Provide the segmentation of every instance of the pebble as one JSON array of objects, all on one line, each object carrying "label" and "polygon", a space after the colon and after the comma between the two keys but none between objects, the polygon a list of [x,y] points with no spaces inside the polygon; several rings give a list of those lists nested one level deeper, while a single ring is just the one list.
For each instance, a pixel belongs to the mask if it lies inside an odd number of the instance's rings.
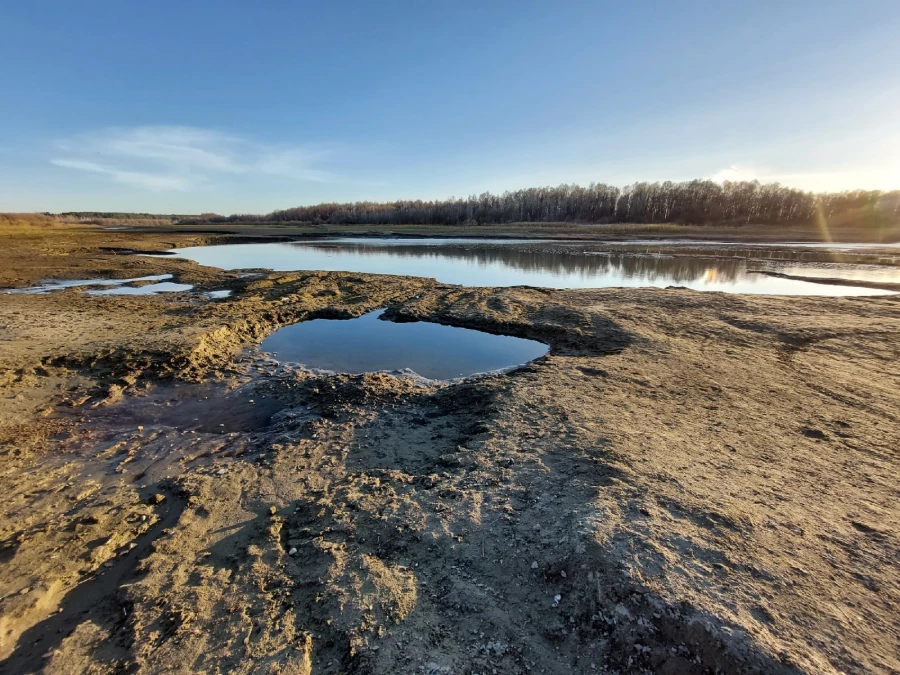
[{"label": "pebble", "polygon": [[292,547],[288,552],[289,557],[290,556],[294,556],[297,552],[297,548],[296,547]]},{"label": "pebble", "polygon": [[553,608],[558,607],[562,599],[561,595],[558,594],[554,596],[554,601],[552,605]]},{"label": "pebble", "polygon": [[226,469],[222,468],[217,471],[217,475],[223,475],[226,473]]},{"label": "pebble", "polygon": [[538,569],[539,566],[537,561],[533,561],[531,564],[531,569],[535,570]]}]

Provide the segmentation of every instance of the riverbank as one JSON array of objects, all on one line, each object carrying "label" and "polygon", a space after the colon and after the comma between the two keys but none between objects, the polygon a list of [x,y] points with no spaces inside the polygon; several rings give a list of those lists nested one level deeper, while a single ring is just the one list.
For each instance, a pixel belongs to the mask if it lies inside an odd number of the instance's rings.
[{"label": "riverbank", "polygon": [[[560,290],[454,287],[424,279],[344,273],[229,273],[171,257],[127,255],[220,242],[223,233],[76,229],[11,236],[0,254],[0,286],[22,288],[44,279],[129,278],[170,273],[193,291],[151,296],[89,296],[83,289],[0,296],[2,504],[0,518],[0,671],[9,672],[202,671],[328,673],[715,672],[891,672],[898,669],[897,475],[900,307],[896,298],[782,298],[657,289]],[[448,386],[383,375],[330,375],[283,368],[251,349],[278,327],[306,318],[356,316],[385,305],[398,318],[429,320],[544,341],[551,353],[520,370]],[[208,300],[200,291],[231,289],[226,300]]]}]

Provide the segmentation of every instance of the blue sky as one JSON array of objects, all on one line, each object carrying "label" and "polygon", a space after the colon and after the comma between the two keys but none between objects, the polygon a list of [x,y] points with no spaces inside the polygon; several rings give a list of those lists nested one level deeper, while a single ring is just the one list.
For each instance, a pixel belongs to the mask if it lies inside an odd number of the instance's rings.
[{"label": "blue sky", "polygon": [[149,3],[34,0],[0,5],[0,210],[116,210],[166,212],[260,212],[302,204],[338,200],[446,197],[548,184],[710,178],[760,178],[811,189],[900,188],[900,1],[629,2],[467,2],[334,2],[159,0]]}]

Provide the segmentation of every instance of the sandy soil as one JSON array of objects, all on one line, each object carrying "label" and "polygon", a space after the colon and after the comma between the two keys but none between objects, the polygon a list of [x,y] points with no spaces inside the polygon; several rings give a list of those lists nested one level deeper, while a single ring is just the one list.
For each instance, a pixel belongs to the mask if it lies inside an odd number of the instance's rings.
[{"label": "sandy soil", "polygon": [[[192,292],[143,297],[95,297],[78,290],[0,296],[0,672],[99,673],[140,672],[329,673],[900,673],[898,455],[900,444],[900,300],[893,298],[794,298],[708,294],[679,289],[555,291],[528,288],[468,289],[406,278],[333,273],[238,275],[172,259],[121,254],[209,242],[216,234],[73,231],[20,234],[0,241],[0,287],[26,286],[45,278],[133,277],[168,273],[201,289],[233,289],[233,298],[212,302]],[[384,375],[323,375],[281,366],[253,348],[278,326],[317,316],[356,316],[384,305],[399,319],[422,319],[543,340],[551,354],[512,374],[485,376],[447,385]]]}]

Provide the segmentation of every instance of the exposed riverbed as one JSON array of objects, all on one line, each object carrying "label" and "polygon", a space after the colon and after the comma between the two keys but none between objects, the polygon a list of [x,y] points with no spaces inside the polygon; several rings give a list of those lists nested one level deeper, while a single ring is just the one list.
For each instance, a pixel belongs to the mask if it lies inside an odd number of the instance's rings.
[{"label": "exposed riverbed", "polygon": [[[40,230],[0,246],[0,287],[35,288],[43,280],[135,280],[191,284],[190,292],[91,296],[92,286],[0,295],[0,669],[12,673],[230,672],[357,673],[628,673],[888,673],[897,671],[897,535],[900,297],[784,297],[664,288],[562,288],[454,286],[420,277],[350,272],[247,270],[255,261],[235,260],[235,272],[206,267],[177,256],[127,255],[222,242],[221,235]],[[294,367],[259,352],[267,338],[328,319],[347,328],[367,315],[381,327],[436,326],[538,342],[550,352],[512,371],[447,382],[376,372],[351,374]],[[890,262],[834,258],[833,252],[771,248],[773,273],[749,271],[765,257],[758,246],[732,260],[755,276],[800,276],[818,265],[832,279],[857,272],[889,274]],[[672,246],[664,251],[629,249],[627,260],[682,257]],[[729,257],[722,246],[687,256],[689,266]],[[598,243],[573,258],[607,258],[614,245]],[[544,243],[538,252],[563,251],[561,242]],[[370,316],[381,307],[389,314],[396,324]]]}]

